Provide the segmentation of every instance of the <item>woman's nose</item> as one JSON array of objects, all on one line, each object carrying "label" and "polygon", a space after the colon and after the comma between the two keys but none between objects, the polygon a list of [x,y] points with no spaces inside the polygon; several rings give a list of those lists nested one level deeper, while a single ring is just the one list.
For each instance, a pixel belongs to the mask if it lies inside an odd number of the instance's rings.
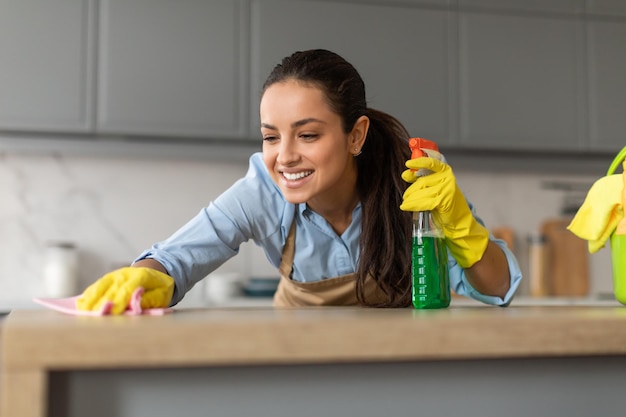
[{"label": "woman's nose", "polygon": [[295,163],[299,161],[300,156],[298,152],[297,147],[294,141],[288,139],[286,140],[282,139],[280,144],[277,158],[277,162],[283,165],[290,165]]}]

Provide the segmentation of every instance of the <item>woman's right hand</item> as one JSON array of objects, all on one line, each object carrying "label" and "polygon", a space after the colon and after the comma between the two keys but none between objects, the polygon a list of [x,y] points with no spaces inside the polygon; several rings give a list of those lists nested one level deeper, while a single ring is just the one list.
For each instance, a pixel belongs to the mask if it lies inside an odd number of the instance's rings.
[{"label": "woman's right hand", "polygon": [[171,302],[175,285],[174,280],[171,276],[152,268],[144,267],[123,267],[106,274],[88,287],[76,301],[77,310],[101,311],[104,304],[108,302],[112,303],[110,314],[118,315],[123,313],[128,307],[134,292],[139,288],[143,288],[143,294],[141,300],[141,309],[168,307]]}]

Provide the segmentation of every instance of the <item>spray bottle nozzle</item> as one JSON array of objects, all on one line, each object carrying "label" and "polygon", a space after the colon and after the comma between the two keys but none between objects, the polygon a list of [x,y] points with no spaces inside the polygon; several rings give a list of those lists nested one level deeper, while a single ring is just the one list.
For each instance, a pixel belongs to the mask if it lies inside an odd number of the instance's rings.
[{"label": "spray bottle nozzle", "polygon": [[436,143],[428,139],[422,138],[416,137],[418,138],[410,138],[408,143],[410,148],[412,152],[411,159],[414,159],[419,157],[428,156],[428,152],[423,151],[426,150],[433,150],[439,152],[439,149]]},{"label": "spray bottle nozzle", "polygon": [[421,157],[426,157],[431,156],[428,151],[435,151],[436,154],[439,154],[439,149],[436,143],[430,140],[423,138],[417,137],[415,138],[410,138],[408,144],[412,152],[411,159],[415,159]]}]

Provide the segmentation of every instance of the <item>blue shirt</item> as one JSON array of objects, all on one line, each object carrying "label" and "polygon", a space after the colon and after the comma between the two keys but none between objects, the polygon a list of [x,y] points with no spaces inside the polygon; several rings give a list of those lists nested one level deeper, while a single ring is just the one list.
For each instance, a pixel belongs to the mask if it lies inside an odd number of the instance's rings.
[{"label": "blue shirt", "polygon": [[[284,199],[279,189],[270,176],[263,162],[261,152],[251,155],[248,172],[245,177],[236,182],[170,237],[142,253],[136,260],[151,258],[161,263],[177,283],[172,303],[176,305],[194,285],[229,259],[237,254],[241,243],[252,240],[263,249],[270,263],[278,268],[282,256],[282,252],[292,221],[296,220],[296,250],[294,256],[292,279],[303,282],[316,281],[352,273],[356,270],[359,257],[359,239],[362,216],[360,203],[353,209],[352,222],[341,236],[337,235],[325,219],[302,203],[295,206]],[[457,294],[464,295],[488,304],[505,305],[509,303],[521,280],[521,272],[516,259],[504,242],[491,237],[504,251],[508,261],[511,280],[510,290],[504,298],[484,295],[476,291],[466,279],[464,271],[450,255],[449,259],[449,271],[451,287]]]}]

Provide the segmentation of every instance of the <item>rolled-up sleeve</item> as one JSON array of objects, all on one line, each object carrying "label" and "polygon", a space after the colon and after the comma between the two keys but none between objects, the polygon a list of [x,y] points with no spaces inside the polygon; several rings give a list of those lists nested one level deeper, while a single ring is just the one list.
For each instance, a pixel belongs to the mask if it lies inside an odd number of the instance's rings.
[{"label": "rolled-up sleeve", "polygon": [[487,304],[501,306],[506,306],[510,303],[518,288],[522,278],[522,273],[516,258],[504,241],[491,237],[490,239],[502,249],[507,259],[510,276],[510,286],[508,291],[504,298],[500,297],[482,294],[473,287],[467,279],[464,269],[458,265],[454,259],[450,259],[449,264],[450,268],[450,281],[452,289],[458,294],[468,297]]},{"label": "rolled-up sleeve", "polygon": [[[522,279],[522,273],[517,260],[515,256],[508,247],[505,241],[497,239],[492,235],[488,238],[495,243],[501,248],[505,255],[507,260],[510,277],[510,284],[509,289],[504,298],[500,297],[482,294],[471,285],[466,276],[464,269],[456,262],[452,256],[449,256],[449,265],[450,283],[451,287],[457,294],[465,296],[490,305],[506,306],[510,303],[518,288]],[[478,222],[484,226],[484,222],[480,218],[476,216],[475,209],[471,202],[468,202],[470,209]]]}]

